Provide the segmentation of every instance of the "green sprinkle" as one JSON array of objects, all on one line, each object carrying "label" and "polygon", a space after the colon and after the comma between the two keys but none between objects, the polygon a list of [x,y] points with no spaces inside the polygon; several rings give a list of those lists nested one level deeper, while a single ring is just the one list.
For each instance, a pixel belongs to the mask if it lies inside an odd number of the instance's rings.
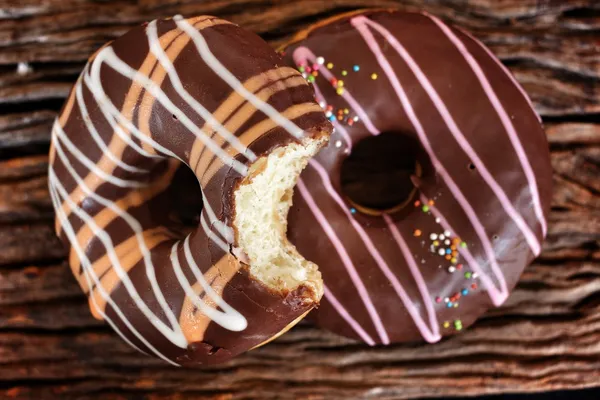
[{"label": "green sprinkle", "polygon": [[465,272],[464,276],[465,276],[466,279],[471,279],[472,275],[472,272]]},{"label": "green sprinkle", "polygon": [[308,79],[308,81],[312,83],[313,82],[315,81],[315,77],[313,75],[309,75],[307,79]]},{"label": "green sprinkle", "polygon": [[428,212],[429,211],[429,207],[426,205],[425,204],[422,208],[423,213],[424,212]]},{"label": "green sprinkle", "polygon": [[462,248],[466,248],[467,246],[466,241],[465,243],[464,241],[460,243],[460,245]]},{"label": "green sprinkle", "polygon": [[304,71],[305,73],[305,68],[301,66],[301,67],[298,68],[299,71],[303,73]]}]

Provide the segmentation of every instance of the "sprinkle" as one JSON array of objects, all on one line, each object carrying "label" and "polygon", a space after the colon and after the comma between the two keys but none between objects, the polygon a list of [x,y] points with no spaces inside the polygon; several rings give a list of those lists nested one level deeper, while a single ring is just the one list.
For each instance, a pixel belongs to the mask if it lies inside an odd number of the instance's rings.
[{"label": "sprinkle", "polygon": [[352,119],[348,119],[347,123],[350,127],[351,126],[354,124],[354,120]]},{"label": "sprinkle", "polygon": [[471,279],[472,277],[472,272],[468,272],[470,271],[466,272],[465,273],[464,275],[466,279]]},{"label": "sprinkle", "polygon": [[332,122],[336,120],[334,119],[336,119],[334,115],[331,115],[329,118],[329,120]]},{"label": "sprinkle", "polygon": [[414,205],[415,207],[419,207],[421,203],[418,199],[417,201],[415,201]]},{"label": "sprinkle", "polygon": [[315,76],[311,75],[309,75],[307,79],[308,81],[312,83],[315,82]]},{"label": "sprinkle", "polygon": [[345,76],[349,73],[345,70],[344,70],[341,72],[342,76]]},{"label": "sprinkle", "polygon": [[441,303],[442,300],[441,297],[440,298],[439,296],[435,298],[435,302],[437,303]]},{"label": "sprinkle", "polygon": [[338,148],[342,146],[342,144],[341,140],[337,140],[335,143],[335,147]]},{"label": "sprinkle", "polygon": [[445,236],[450,237],[451,237],[451,232],[449,230],[445,230],[444,233]]},{"label": "sprinkle", "polygon": [[445,297],[444,300],[445,303],[447,303],[451,300],[447,297]]},{"label": "sprinkle", "polygon": [[350,211],[353,215],[354,214],[356,213],[356,209],[355,208],[351,208]]},{"label": "sprinkle", "polygon": [[435,204],[434,200],[429,200],[428,202],[430,206],[433,206]]},{"label": "sprinkle", "polygon": [[347,115],[348,113],[349,115],[349,109],[347,108],[346,107],[343,111],[343,113]]},{"label": "sprinkle", "polygon": [[448,302],[447,305],[448,309],[449,308],[453,307],[453,303],[452,302]]},{"label": "sprinkle", "polygon": [[473,280],[474,279],[478,278],[479,275],[477,273],[473,273],[472,276]]},{"label": "sprinkle", "polygon": [[354,116],[353,121],[354,119],[354,123],[355,122],[359,121],[359,117],[358,116]]},{"label": "sprinkle", "polygon": [[433,233],[430,235],[430,239],[432,240],[436,240],[437,238],[437,234]]},{"label": "sprinkle", "polygon": [[457,257],[458,256],[458,252],[456,250],[452,250],[452,253],[451,253],[453,257]]},{"label": "sprinkle", "polygon": [[445,240],[446,236],[444,234],[440,234],[439,237],[440,240]]},{"label": "sprinkle", "polygon": [[324,61],[324,57],[317,57],[316,60],[317,64],[323,65],[321,64],[323,64],[325,60]]},{"label": "sprinkle", "polygon": [[450,249],[446,249],[445,252],[447,254],[451,254],[451,250]]},{"label": "sprinkle", "polygon": [[462,270],[463,266],[463,264],[459,264],[455,267],[459,270]]},{"label": "sprinkle", "polygon": [[452,257],[450,255],[446,255],[445,258],[446,260],[450,261]]},{"label": "sprinkle", "polygon": [[334,87],[337,86],[337,79],[335,78],[331,78],[330,82]]},{"label": "sprinkle", "polygon": [[312,70],[310,66],[306,66],[305,69],[307,73],[313,72],[312,71]]},{"label": "sprinkle", "polygon": [[436,248],[439,244],[439,240],[438,242],[437,240],[433,242],[433,244]]},{"label": "sprinkle", "polygon": [[435,221],[435,222],[439,224],[441,222],[440,218],[436,218]]},{"label": "sprinkle", "polygon": [[460,245],[462,248],[466,248],[467,246],[466,241],[465,243],[464,241],[460,243]]},{"label": "sprinkle", "polygon": [[454,308],[458,308],[459,304],[458,303],[454,303]]},{"label": "sprinkle", "polygon": [[328,111],[332,111],[333,110],[333,106],[329,105],[328,104],[326,108]]},{"label": "sprinkle", "polygon": [[463,327],[462,322],[461,320],[455,320],[454,322],[454,326],[457,331],[463,330],[462,329]]},{"label": "sprinkle", "polygon": [[427,205],[423,205],[422,210],[423,212],[427,212],[429,211],[429,207]]},{"label": "sprinkle", "polygon": [[328,69],[332,69],[334,65],[332,65],[334,64],[330,62],[329,63],[328,62],[326,66]]},{"label": "sprinkle", "polygon": [[378,77],[379,76],[375,73],[373,73],[372,75],[371,73],[371,78],[372,80],[376,80]]},{"label": "sprinkle", "polygon": [[312,67],[314,71],[316,71],[320,68],[319,65],[320,64],[313,64]]},{"label": "sprinkle", "polygon": [[344,85],[344,81],[342,80],[338,80],[337,82],[337,86],[339,87],[343,87]]},{"label": "sprinkle", "polygon": [[453,257],[449,260],[454,264],[458,263],[457,262],[457,258]]},{"label": "sprinkle", "polygon": [[325,108],[326,106],[326,105],[325,101],[321,101],[320,103],[319,101],[319,106],[320,104],[321,108]]},{"label": "sprinkle", "polygon": [[463,296],[469,295],[467,294],[469,293],[468,288],[467,290],[466,288],[462,290],[461,293]]},{"label": "sprinkle", "polygon": [[341,121],[342,119],[343,121],[343,116],[340,115],[339,114],[337,119]]},{"label": "sprinkle", "polygon": [[353,71],[356,72],[358,72],[360,69],[359,65],[354,65],[353,67]]},{"label": "sprinkle", "polygon": [[312,75],[313,76],[315,77],[319,75],[318,71],[317,70],[313,70]]},{"label": "sprinkle", "polygon": [[421,236],[422,233],[421,230],[417,229],[414,232],[414,236],[417,237]]},{"label": "sprinkle", "polygon": [[438,254],[442,256],[446,253],[445,252],[444,249],[439,249]]},{"label": "sprinkle", "polygon": [[443,327],[447,329],[448,328],[450,327],[450,322],[446,321],[443,323]]},{"label": "sprinkle", "polygon": [[474,290],[476,290],[478,286],[476,285],[478,284],[474,283],[471,285],[471,289]]},{"label": "sprinkle", "polygon": [[450,240],[446,239],[444,242],[445,245],[450,245]]},{"label": "sprinkle", "polygon": [[344,89],[342,87],[338,87],[340,88],[337,88],[336,92],[338,95],[342,95],[344,93]]},{"label": "sprinkle", "polygon": [[451,266],[448,268],[448,272],[453,273],[455,272],[456,268],[453,266]]},{"label": "sprinkle", "polygon": [[332,116],[332,115],[331,111],[328,110],[325,112],[325,116],[328,118]]}]

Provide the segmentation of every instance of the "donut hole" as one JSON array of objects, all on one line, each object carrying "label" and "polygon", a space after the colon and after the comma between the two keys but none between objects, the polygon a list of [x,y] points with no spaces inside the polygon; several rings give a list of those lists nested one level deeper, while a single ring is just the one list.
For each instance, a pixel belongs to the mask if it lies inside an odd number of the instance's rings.
[{"label": "donut hole", "polygon": [[260,158],[251,165],[249,173],[235,192],[235,214],[234,223],[237,234],[237,243],[249,260],[249,270],[253,276],[268,286],[282,293],[286,293],[295,289],[302,285],[310,290],[305,293],[312,292],[313,300],[320,298],[323,290],[321,276],[316,265],[304,259],[287,239],[287,216],[292,201],[293,189],[301,172],[310,158],[314,156],[324,142],[324,139],[310,140],[307,144],[293,144],[276,149],[267,156]]},{"label": "donut hole", "polygon": [[423,158],[420,144],[415,138],[399,132],[385,132],[376,136],[372,136],[362,140],[355,145],[348,157],[343,160],[341,167],[341,190],[348,202],[359,212],[370,215],[379,215],[399,211],[411,202],[416,193],[415,178],[419,178],[422,174],[422,164],[419,160]]}]

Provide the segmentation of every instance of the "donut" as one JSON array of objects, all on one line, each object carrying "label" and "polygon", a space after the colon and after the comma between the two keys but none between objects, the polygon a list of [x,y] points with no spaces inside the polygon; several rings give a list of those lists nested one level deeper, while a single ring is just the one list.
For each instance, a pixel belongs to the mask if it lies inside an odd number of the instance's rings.
[{"label": "donut", "polygon": [[295,182],[307,162],[327,141],[332,130],[310,87],[295,68],[284,65],[280,56],[258,36],[227,21],[209,15],[186,19],[179,16],[140,25],[101,49],[88,61],[54,124],[51,138],[49,188],[56,214],[56,232],[68,248],[70,268],[88,298],[93,316],[108,323],[131,347],[174,365],[217,364],[275,338],[314,308],[322,296],[322,281],[316,265],[304,259],[286,239],[286,219]]},{"label": "donut", "polygon": [[319,326],[370,345],[421,341],[436,342],[468,327],[489,308],[503,305],[525,267],[539,254],[546,233],[552,183],[548,144],[540,121],[525,93],[504,66],[477,39],[431,15],[390,10],[365,10],[331,18],[301,33],[282,49],[286,63],[296,67],[314,87],[316,98],[335,127],[329,143],[301,174],[288,219],[288,238],[307,259],[319,265],[325,285],[321,306],[310,315]]}]

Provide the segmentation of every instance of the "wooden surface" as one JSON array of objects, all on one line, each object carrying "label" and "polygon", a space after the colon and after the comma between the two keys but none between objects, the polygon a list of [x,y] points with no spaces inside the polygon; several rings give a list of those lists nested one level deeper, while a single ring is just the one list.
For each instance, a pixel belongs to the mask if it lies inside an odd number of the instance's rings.
[{"label": "wooden surface", "polygon": [[[396,399],[586,387],[600,384],[600,3],[596,0],[431,0],[427,1],[345,0],[302,1],[290,0],[184,0],[101,1],[69,0],[0,0],[0,398],[33,399],[118,399],[175,399],[192,398],[233,399],[310,398],[314,399],[389,398]],[[294,32],[322,18],[363,6],[395,6],[415,10],[421,2],[428,11],[473,30],[510,68],[532,98],[544,119],[551,145],[555,187],[548,239],[540,259],[527,269],[517,289],[504,307],[489,313],[465,333],[436,345],[407,345],[371,349],[303,324],[273,343],[222,366],[194,370],[176,369],[136,353],[89,315],[86,302],[64,261],[65,252],[53,235],[51,206],[46,187],[47,152],[51,122],[87,57],[104,42],[149,19],[176,14],[214,14],[253,29],[275,45],[283,43]]]}]

